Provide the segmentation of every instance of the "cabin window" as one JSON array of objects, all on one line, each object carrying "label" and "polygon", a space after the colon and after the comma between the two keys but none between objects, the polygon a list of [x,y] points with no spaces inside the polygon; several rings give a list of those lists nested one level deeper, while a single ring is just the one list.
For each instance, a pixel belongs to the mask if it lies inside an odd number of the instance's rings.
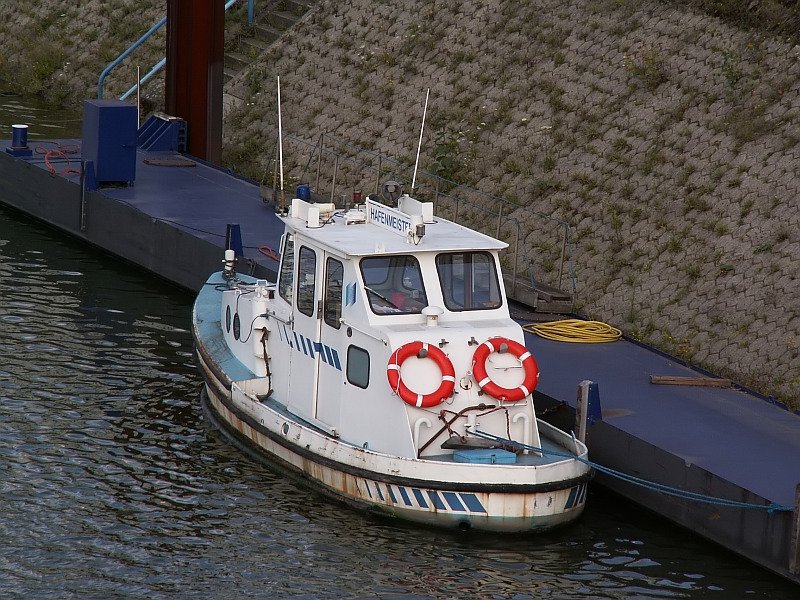
[{"label": "cabin window", "polygon": [[299,253],[299,259],[297,289],[297,308],[302,314],[313,317],[315,300],[316,256],[315,251],[305,246],[301,246]]},{"label": "cabin window", "polygon": [[437,271],[443,295],[445,306],[452,311],[495,309],[501,306],[502,302],[497,273],[493,256],[487,252],[460,252],[456,253],[439,254],[436,258]]},{"label": "cabin window", "polygon": [[423,308],[427,306],[427,298],[418,261],[415,257],[408,255],[372,257],[361,259],[360,266],[365,288],[371,309],[375,314],[409,314],[420,313]]},{"label": "cabin window", "polygon": [[282,259],[279,276],[279,295],[290,304],[292,303],[293,295],[294,251],[294,242],[292,234],[287,234],[284,238],[281,256]]},{"label": "cabin window", "polygon": [[339,329],[341,325],[340,321],[342,308],[342,293],[344,269],[343,264],[338,260],[332,258],[328,258],[326,264],[325,294],[324,299],[324,319],[327,324],[334,328]]},{"label": "cabin window", "polygon": [[357,346],[349,345],[347,352],[347,376],[348,382],[358,387],[366,389],[369,383],[370,365],[369,355],[367,351]]}]

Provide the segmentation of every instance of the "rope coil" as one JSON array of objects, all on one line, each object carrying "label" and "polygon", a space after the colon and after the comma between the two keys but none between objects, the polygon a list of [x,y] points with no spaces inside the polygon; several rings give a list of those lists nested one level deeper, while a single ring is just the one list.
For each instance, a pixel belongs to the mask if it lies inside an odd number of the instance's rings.
[{"label": "rope coil", "polygon": [[566,319],[566,320],[538,323],[531,323],[523,326],[524,330],[538,335],[548,340],[577,343],[600,343],[616,341],[622,337],[622,332],[618,329],[605,323],[597,321],[588,321],[577,319]]}]

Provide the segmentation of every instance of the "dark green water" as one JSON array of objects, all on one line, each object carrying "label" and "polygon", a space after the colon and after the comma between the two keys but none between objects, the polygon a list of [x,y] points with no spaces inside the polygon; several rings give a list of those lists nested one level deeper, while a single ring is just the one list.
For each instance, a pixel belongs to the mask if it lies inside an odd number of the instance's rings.
[{"label": "dark green water", "polygon": [[0,140],[9,140],[12,136],[11,125],[16,124],[29,124],[28,136],[30,140],[72,137],[80,137],[81,131],[81,112],[59,110],[55,111],[37,99],[6,95],[0,86]]},{"label": "dark green water", "polygon": [[[798,598],[798,588],[594,487],[584,517],[572,526],[536,537],[508,537],[423,530],[372,517],[340,506],[279,475],[235,450],[203,417],[199,397],[201,383],[192,360],[189,295],[6,209],[0,209],[0,594],[0,598],[704,598]],[[0,106],[0,129],[10,109]]]}]

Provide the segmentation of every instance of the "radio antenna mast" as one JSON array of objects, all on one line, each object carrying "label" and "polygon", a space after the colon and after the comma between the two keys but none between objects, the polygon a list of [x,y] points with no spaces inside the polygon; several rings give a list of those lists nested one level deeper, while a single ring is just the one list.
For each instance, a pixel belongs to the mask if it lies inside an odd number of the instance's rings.
[{"label": "radio antenna mast", "polygon": [[281,97],[280,78],[278,75],[277,80],[277,100],[278,122],[279,152],[280,185],[281,204],[280,208],[284,211],[284,181],[283,158],[282,129],[281,102]]},{"label": "radio antenna mast", "polygon": [[417,152],[412,181],[411,190],[413,192],[415,185],[417,172],[422,141],[425,121],[427,110],[430,88],[427,89],[421,128],[420,132]]}]

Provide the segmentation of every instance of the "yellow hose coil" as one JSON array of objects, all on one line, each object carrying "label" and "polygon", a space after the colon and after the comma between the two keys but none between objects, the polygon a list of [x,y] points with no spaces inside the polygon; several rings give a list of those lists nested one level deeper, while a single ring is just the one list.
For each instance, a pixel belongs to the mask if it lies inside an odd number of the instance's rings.
[{"label": "yellow hose coil", "polygon": [[576,319],[567,319],[565,320],[541,323],[529,323],[522,328],[550,340],[577,343],[598,343],[615,341],[621,338],[622,332],[618,329],[600,321],[587,321]]}]

